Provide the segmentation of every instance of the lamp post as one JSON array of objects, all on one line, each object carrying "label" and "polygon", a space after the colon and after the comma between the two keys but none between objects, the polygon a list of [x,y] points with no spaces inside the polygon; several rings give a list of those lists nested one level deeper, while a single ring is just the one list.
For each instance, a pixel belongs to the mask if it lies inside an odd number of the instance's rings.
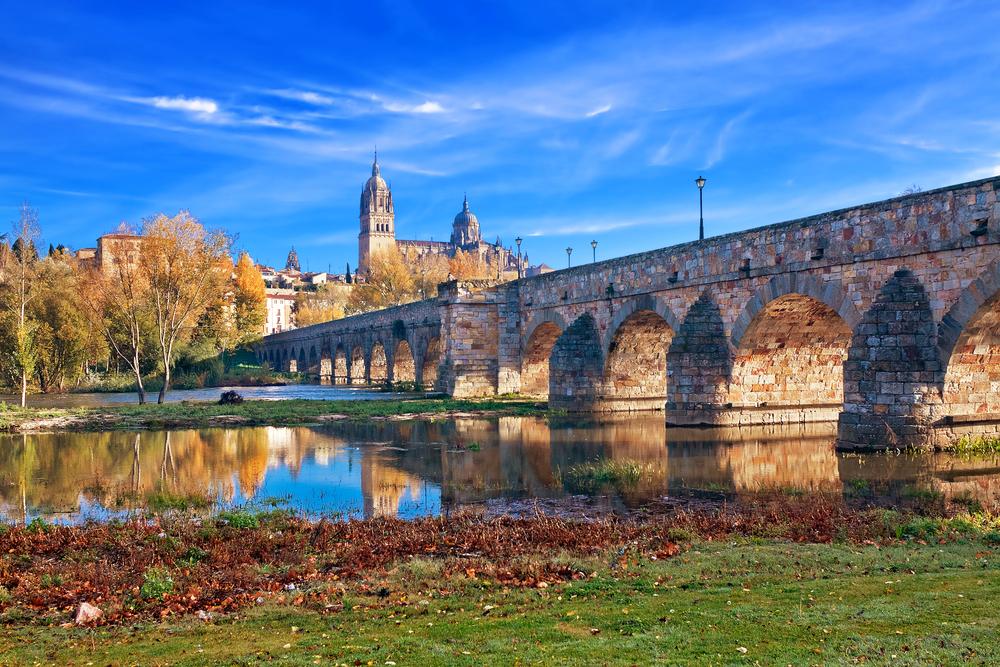
[{"label": "lamp post", "polygon": [[571,246],[566,248],[567,258],[567,267],[570,268],[571,266],[571,254],[573,250]]},{"label": "lamp post", "polygon": [[701,176],[699,176],[695,181],[699,191],[699,240],[704,240],[703,204],[703,189],[706,183],[706,179]]},{"label": "lamp post", "polygon": [[523,240],[519,235],[515,240],[515,243],[517,247],[517,259],[518,279],[522,278],[521,250],[521,244]]},{"label": "lamp post", "polygon": [[592,248],[593,254],[593,262],[596,263],[596,248],[598,244],[597,240],[592,240],[590,244]]}]

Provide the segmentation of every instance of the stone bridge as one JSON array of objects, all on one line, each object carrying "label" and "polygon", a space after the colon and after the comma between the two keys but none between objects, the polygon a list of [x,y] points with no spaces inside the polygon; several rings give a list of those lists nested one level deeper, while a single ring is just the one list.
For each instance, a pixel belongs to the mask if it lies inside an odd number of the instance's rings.
[{"label": "stone bridge", "polygon": [[568,269],[499,285],[451,282],[441,286],[438,298],[265,337],[259,349],[261,358],[283,368],[308,369],[324,381],[360,383],[409,380],[460,398],[514,392],[547,399],[552,407],[575,411],[664,410],[668,424],[728,425],[838,421],[840,445],[874,447],[939,444],[965,433],[1000,432],[1000,181],[997,177]]}]

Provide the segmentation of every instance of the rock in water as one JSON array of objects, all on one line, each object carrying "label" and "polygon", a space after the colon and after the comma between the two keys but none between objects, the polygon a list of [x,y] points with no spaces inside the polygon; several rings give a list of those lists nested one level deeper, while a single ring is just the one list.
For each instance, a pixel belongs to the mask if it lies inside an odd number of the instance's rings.
[{"label": "rock in water", "polygon": [[103,611],[97,607],[86,602],[82,602],[75,616],[75,623],[78,625],[86,625],[94,623],[100,620],[103,616]]}]

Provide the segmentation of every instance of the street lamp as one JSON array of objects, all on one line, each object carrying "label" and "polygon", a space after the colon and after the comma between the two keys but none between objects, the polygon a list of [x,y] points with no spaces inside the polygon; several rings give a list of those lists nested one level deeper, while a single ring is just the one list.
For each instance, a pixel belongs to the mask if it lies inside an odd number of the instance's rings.
[{"label": "street lamp", "polygon": [[699,191],[699,217],[700,221],[699,228],[699,240],[704,240],[703,204],[703,189],[706,183],[706,179],[701,176],[699,176],[695,181]]},{"label": "street lamp", "polygon": [[567,258],[567,267],[570,268],[571,266],[571,254],[573,250],[571,246],[566,248]]},{"label": "street lamp", "polygon": [[592,240],[590,244],[592,248],[593,252],[593,262],[596,263],[596,248],[598,244],[597,240]]},{"label": "street lamp", "polygon": [[501,245],[498,237],[495,247],[495,258],[496,264],[497,280],[501,280],[501,267],[500,263],[501,249]]},{"label": "street lamp", "polygon": [[521,244],[523,239],[519,235],[515,240],[517,248],[517,258],[518,278],[520,279],[522,276],[521,251]]}]

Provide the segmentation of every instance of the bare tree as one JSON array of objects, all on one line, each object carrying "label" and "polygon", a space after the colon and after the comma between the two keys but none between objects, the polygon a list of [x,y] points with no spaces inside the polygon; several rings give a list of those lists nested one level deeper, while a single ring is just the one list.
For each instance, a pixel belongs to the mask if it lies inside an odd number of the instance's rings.
[{"label": "bare tree", "polygon": [[163,384],[158,397],[158,403],[163,403],[169,388],[175,347],[181,336],[192,328],[200,316],[224,292],[229,276],[231,239],[221,231],[209,232],[186,210],[171,218],[161,214],[144,221],[141,269],[149,286],[151,303],[163,368]]}]

